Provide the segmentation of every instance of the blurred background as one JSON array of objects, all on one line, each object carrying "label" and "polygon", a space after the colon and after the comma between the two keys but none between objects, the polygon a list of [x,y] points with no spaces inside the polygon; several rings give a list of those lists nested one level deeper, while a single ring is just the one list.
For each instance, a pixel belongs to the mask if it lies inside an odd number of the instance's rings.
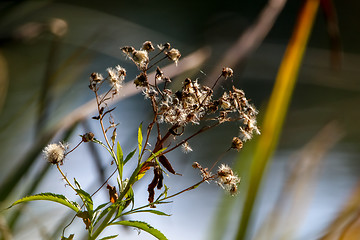
[{"label": "blurred background", "polygon": [[[34,193],[51,192],[62,194],[73,200],[78,199],[63,182],[59,173],[43,160],[41,151],[48,142],[68,141],[73,147],[81,140],[79,135],[89,131],[100,134],[98,122],[91,119],[96,109],[92,93],[88,88],[89,75],[93,72],[105,73],[105,69],[119,64],[127,69],[127,80],[129,85],[113,103],[116,108],[114,115],[118,125],[118,139],[126,155],[136,147],[137,128],[142,121],[145,125],[151,121],[152,113],[149,102],[132,85],[131,81],[139,72],[119,49],[128,44],[139,49],[144,41],[150,40],[155,44],[170,42],[172,46],[180,50],[185,63],[164,73],[172,76],[172,85],[176,90],[187,76],[201,83],[213,83],[224,65],[234,68],[233,80],[223,83],[223,88],[228,89],[233,84],[245,91],[246,95],[259,110],[259,125],[266,133],[246,143],[243,150],[226,154],[222,161],[234,167],[242,180],[237,197],[229,197],[215,184],[204,184],[173,199],[173,203],[157,207],[172,216],[168,217],[143,214],[134,215],[130,218],[145,221],[162,232],[171,240],[196,239],[360,239],[360,179],[359,138],[360,72],[360,38],[359,17],[360,1],[323,1],[317,11],[298,73],[294,73],[296,82],[294,88],[288,90],[289,98],[282,103],[283,120],[278,122],[273,137],[268,135],[263,123],[278,107],[269,104],[285,51],[297,27],[298,16],[306,1],[267,1],[263,0],[223,1],[80,1],[1,1],[0,7],[0,208],[4,209],[17,199]],[[35,202],[0,212],[0,239],[60,239],[62,230],[74,216],[60,205],[46,202]],[[172,194],[198,182],[202,178],[190,165],[196,160],[204,167],[209,167],[228,148],[232,138],[239,133],[237,126],[229,124],[206,132],[190,142],[193,152],[186,154],[176,150],[168,156],[174,167],[182,176],[170,176],[164,179]],[[104,151],[84,144],[68,157],[62,169],[71,180],[74,176],[89,193],[95,191],[114,169]],[[107,233],[120,235],[119,239],[153,239],[149,234],[129,228],[113,227]],[[139,206],[147,202],[147,187],[152,177],[149,173],[135,187],[135,203]],[[80,239],[87,234],[81,219],[76,219],[65,234],[75,233],[75,239]],[[95,202],[107,201],[108,193],[104,191],[96,195]],[[262,150],[262,143],[267,156],[258,162],[256,157]],[[130,174],[134,165],[130,165],[126,174]],[[269,151],[264,142],[272,143]]]}]

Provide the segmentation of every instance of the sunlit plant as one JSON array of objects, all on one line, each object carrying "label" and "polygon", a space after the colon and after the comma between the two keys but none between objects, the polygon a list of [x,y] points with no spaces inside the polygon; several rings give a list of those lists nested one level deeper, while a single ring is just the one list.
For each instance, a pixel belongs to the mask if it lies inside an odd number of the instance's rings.
[{"label": "sunlit plant", "polygon": [[[68,200],[65,196],[52,193],[43,193],[25,197],[15,202],[12,206],[29,201],[42,200],[57,202],[69,208],[75,212],[76,216],[82,219],[88,232],[88,239],[97,239],[105,228],[114,225],[120,225],[131,226],[145,231],[159,239],[167,239],[162,233],[145,222],[125,220],[124,216],[135,213],[144,212],[167,216],[167,214],[154,209],[157,205],[169,203],[169,199],[187,191],[194,189],[204,182],[215,182],[233,196],[237,193],[240,179],[227,164],[221,164],[215,172],[211,172],[218,163],[218,158],[210,169],[202,167],[197,161],[191,165],[201,173],[201,180],[193,185],[173,194],[169,194],[169,189],[164,183],[164,174],[168,173],[180,175],[173,167],[166,154],[180,147],[186,152],[193,151],[188,142],[203,132],[228,122],[237,122],[239,126],[239,134],[229,141],[229,149],[241,150],[243,143],[252,138],[253,134],[260,134],[256,121],[257,110],[247,99],[243,91],[234,87],[224,92],[217,99],[213,94],[216,86],[221,78],[227,79],[233,77],[233,70],[225,66],[212,86],[201,86],[198,80],[185,79],[181,89],[173,90],[169,88],[170,80],[160,68],[157,63],[168,60],[177,64],[181,56],[179,50],[172,48],[169,43],[158,45],[156,54],[155,48],[150,41],[146,41],[139,51],[131,46],[120,48],[125,54],[136,66],[139,72],[134,81],[136,87],[142,88],[142,93],[149,102],[153,115],[152,121],[148,124],[144,135],[141,123],[138,129],[138,144],[135,150],[125,155],[117,138],[117,124],[112,115],[115,108],[109,108],[109,103],[115,95],[119,93],[126,76],[126,70],[119,65],[106,69],[106,76],[95,72],[90,75],[89,87],[95,96],[97,107],[97,115],[92,118],[99,122],[102,134],[99,138],[90,132],[81,135],[80,143],[70,150],[68,143],[51,143],[43,150],[45,159],[51,164],[55,165],[68,186],[80,197],[80,203]],[[106,182],[91,194],[82,189],[77,180],[70,181],[61,169],[65,159],[83,143],[95,143],[106,149],[112,160],[108,163],[117,167],[109,178],[116,176],[118,186],[112,186]],[[133,185],[143,177],[150,169],[153,173],[153,178],[148,187],[148,204],[135,207]],[[109,201],[97,206],[93,205],[93,196],[106,186],[109,196]],[[130,161],[136,161],[136,166],[129,177],[124,176],[124,166]],[[148,78],[148,72],[155,68],[155,78],[152,84]],[[187,130],[188,125],[198,125],[198,129],[194,131]],[[74,233],[66,237],[63,230],[62,239],[74,239]],[[154,143],[149,143],[152,133],[156,138]],[[102,237],[102,239],[111,239],[119,235]],[[155,189],[161,191],[156,198]]]}]

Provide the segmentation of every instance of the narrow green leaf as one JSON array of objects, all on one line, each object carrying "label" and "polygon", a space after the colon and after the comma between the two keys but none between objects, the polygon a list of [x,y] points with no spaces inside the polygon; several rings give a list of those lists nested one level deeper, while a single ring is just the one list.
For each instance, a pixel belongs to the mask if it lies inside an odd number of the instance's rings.
[{"label": "narrow green leaf", "polygon": [[121,181],[122,180],[123,164],[124,166],[123,156],[123,152],[119,142],[117,142],[117,162],[118,170],[120,177]]},{"label": "narrow green leaf", "polygon": [[140,159],[142,148],[142,143],[143,139],[142,130],[142,123],[141,123],[138,129],[138,145],[139,153],[139,157]]},{"label": "narrow green leaf", "polygon": [[[139,210],[131,212],[129,212],[129,214],[132,213],[130,214],[135,213],[140,213],[145,212],[152,213],[157,215],[166,216],[172,216],[170,215],[165,213],[157,210],[152,210],[149,209],[145,210]],[[124,215],[126,215],[125,213]]]},{"label": "narrow green leaf", "polygon": [[77,194],[82,198],[87,209],[90,215],[92,215],[93,211],[93,201],[90,194],[85,191],[81,189],[76,189]]},{"label": "narrow green leaf", "polygon": [[10,208],[18,204],[33,201],[40,200],[51,201],[59,203],[75,211],[76,212],[80,211],[80,206],[75,202],[69,201],[65,196],[57,194],[49,193],[40,193],[42,194],[38,194],[30,196],[25,197],[14,202],[9,208]]},{"label": "narrow green leaf", "polygon": [[108,202],[103,204],[102,204],[97,207],[94,211],[95,212],[96,212],[103,208],[108,204],[110,203]]},{"label": "narrow green leaf", "polygon": [[124,165],[132,158],[135,153],[137,149],[134,150],[127,155],[124,161],[123,165]]},{"label": "narrow green leaf", "polygon": [[167,240],[167,238],[158,230],[154,228],[148,224],[144,222],[138,221],[120,221],[112,223],[112,225],[120,225],[129,226],[133,227],[138,228],[152,235],[158,239],[161,240]]},{"label": "narrow green leaf", "polygon": [[117,207],[115,206],[117,205],[113,204],[109,206],[102,211],[101,212],[95,221],[94,225],[92,226],[96,226],[97,223],[109,212],[113,209]]},{"label": "narrow green leaf", "polygon": [[77,194],[78,194],[84,203],[87,210],[88,210],[91,220],[93,213],[93,201],[91,195],[82,189],[80,185],[74,177],[75,186],[76,185],[78,189],[76,189]]},{"label": "narrow green leaf", "polygon": [[100,239],[101,240],[112,239],[117,237],[119,235],[110,235],[112,236],[108,236]]}]

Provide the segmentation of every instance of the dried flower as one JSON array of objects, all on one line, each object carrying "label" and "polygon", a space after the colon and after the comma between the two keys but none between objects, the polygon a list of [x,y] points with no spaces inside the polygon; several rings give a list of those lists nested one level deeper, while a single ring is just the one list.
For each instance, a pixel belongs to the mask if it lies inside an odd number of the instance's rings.
[{"label": "dried flower", "polygon": [[183,143],[182,146],[182,150],[184,153],[188,153],[192,151],[193,151],[188,142],[187,141]]},{"label": "dried flower", "polygon": [[144,87],[148,86],[147,76],[145,72],[144,74],[143,72],[139,74],[134,81],[134,84],[137,86],[135,87],[141,86],[139,87]]},{"label": "dried flower", "polygon": [[82,141],[85,142],[89,142],[94,140],[94,133],[90,132],[88,132],[81,136],[82,137]]},{"label": "dried flower", "polygon": [[104,79],[102,75],[98,73],[93,72],[90,77],[90,81],[91,80],[95,82],[100,82]]},{"label": "dried flower", "polygon": [[124,53],[128,55],[129,54],[134,52],[135,51],[134,47],[130,46],[124,46],[126,47],[122,47],[121,49]]},{"label": "dried flower", "polygon": [[110,83],[116,94],[122,87],[122,84],[125,78],[126,74],[126,70],[120,66],[118,65],[114,68],[107,68],[106,70],[108,73]]},{"label": "dried flower", "polygon": [[224,67],[222,71],[222,77],[223,75],[226,80],[228,77],[232,77],[233,75],[233,71],[232,69],[228,67]]},{"label": "dried flower", "polygon": [[219,168],[217,172],[218,178],[218,184],[232,195],[235,195],[237,192],[237,186],[239,183],[240,182],[240,178],[236,175],[233,172],[231,168],[227,165],[226,164],[222,164]]},{"label": "dried flower", "polygon": [[132,53],[132,58],[135,63],[137,63],[140,69],[146,69],[147,65],[149,62],[148,52],[144,50],[134,50]]},{"label": "dried flower", "polygon": [[49,163],[54,164],[63,164],[63,161],[65,157],[65,152],[68,147],[67,144],[60,143],[58,144],[53,143],[46,146],[43,151],[45,158]]},{"label": "dried flower", "polygon": [[167,57],[171,60],[175,62],[175,64],[177,64],[179,59],[181,56],[180,52],[179,51],[179,50],[172,48],[170,51],[166,52]]},{"label": "dried flower", "polygon": [[234,137],[232,141],[231,148],[233,148],[237,150],[239,150],[243,147],[243,143],[240,138],[236,137]]},{"label": "dried flower", "polygon": [[165,43],[163,44],[158,45],[156,46],[160,49],[159,50],[163,51],[162,50],[166,49],[170,49],[171,46],[170,43]]},{"label": "dried flower", "polygon": [[151,41],[147,41],[143,43],[143,45],[142,49],[148,52],[152,51],[156,50],[155,49]]}]

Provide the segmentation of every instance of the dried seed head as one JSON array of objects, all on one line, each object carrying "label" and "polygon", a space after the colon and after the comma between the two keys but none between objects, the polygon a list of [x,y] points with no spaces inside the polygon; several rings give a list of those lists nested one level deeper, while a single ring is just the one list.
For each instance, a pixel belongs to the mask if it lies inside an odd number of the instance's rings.
[{"label": "dried seed head", "polygon": [[155,78],[159,80],[163,78],[163,72],[158,66],[156,70]]},{"label": "dried seed head", "polygon": [[62,143],[58,143],[60,144],[50,144],[45,147],[43,151],[45,158],[49,163],[54,164],[63,164],[63,161],[65,157],[65,152],[67,148],[67,145]]},{"label": "dried seed head", "polygon": [[165,49],[166,50],[170,49],[171,46],[170,43],[165,43],[163,44],[157,45],[157,46],[161,51]]},{"label": "dried seed head", "polygon": [[90,80],[96,82],[96,83],[102,81],[104,79],[102,75],[98,73],[93,72],[90,77]]},{"label": "dried seed head", "polygon": [[240,138],[236,137],[234,137],[232,141],[231,148],[233,148],[237,150],[238,150],[242,149],[243,145],[243,143]]},{"label": "dried seed head", "polygon": [[142,49],[148,52],[152,51],[156,50],[155,49],[151,41],[147,41],[143,43],[143,45]]},{"label": "dried seed head", "polygon": [[94,140],[94,134],[91,132],[87,132],[89,133],[85,133],[85,134],[80,137],[82,137],[82,141],[85,142],[89,142]]},{"label": "dried seed head", "polygon": [[232,77],[233,75],[233,71],[232,69],[228,67],[224,67],[222,71],[222,77],[223,75],[226,80],[228,77]]},{"label": "dried seed head", "polygon": [[134,52],[135,50],[135,48],[131,46],[124,46],[126,47],[122,47],[121,49],[125,54],[129,54]]},{"label": "dried seed head", "polygon": [[222,164],[219,168],[217,173],[218,177],[218,184],[232,195],[236,194],[237,190],[237,186],[240,181],[240,178],[234,174],[232,170],[228,165]]},{"label": "dried seed head", "polygon": [[171,60],[173,61],[177,64],[179,59],[181,56],[180,52],[179,51],[179,50],[172,48],[170,51],[166,52],[167,57]]},{"label": "dried seed head", "polygon": [[192,151],[193,151],[188,142],[187,141],[182,144],[182,149],[184,153],[188,153]]},{"label": "dried seed head", "polygon": [[198,162],[194,162],[192,165],[192,167],[196,169],[197,168],[201,168],[201,166]]},{"label": "dried seed head", "polygon": [[137,63],[141,69],[146,68],[147,65],[149,61],[148,55],[147,51],[141,50],[135,50],[132,52],[133,56],[132,57],[135,63]]},{"label": "dried seed head", "polygon": [[138,88],[138,86],[143,87],[144,87],[148,86],[148,82],[146,73],[143,73],[143,72],[139,74],[134,81],[134,83]]}]

